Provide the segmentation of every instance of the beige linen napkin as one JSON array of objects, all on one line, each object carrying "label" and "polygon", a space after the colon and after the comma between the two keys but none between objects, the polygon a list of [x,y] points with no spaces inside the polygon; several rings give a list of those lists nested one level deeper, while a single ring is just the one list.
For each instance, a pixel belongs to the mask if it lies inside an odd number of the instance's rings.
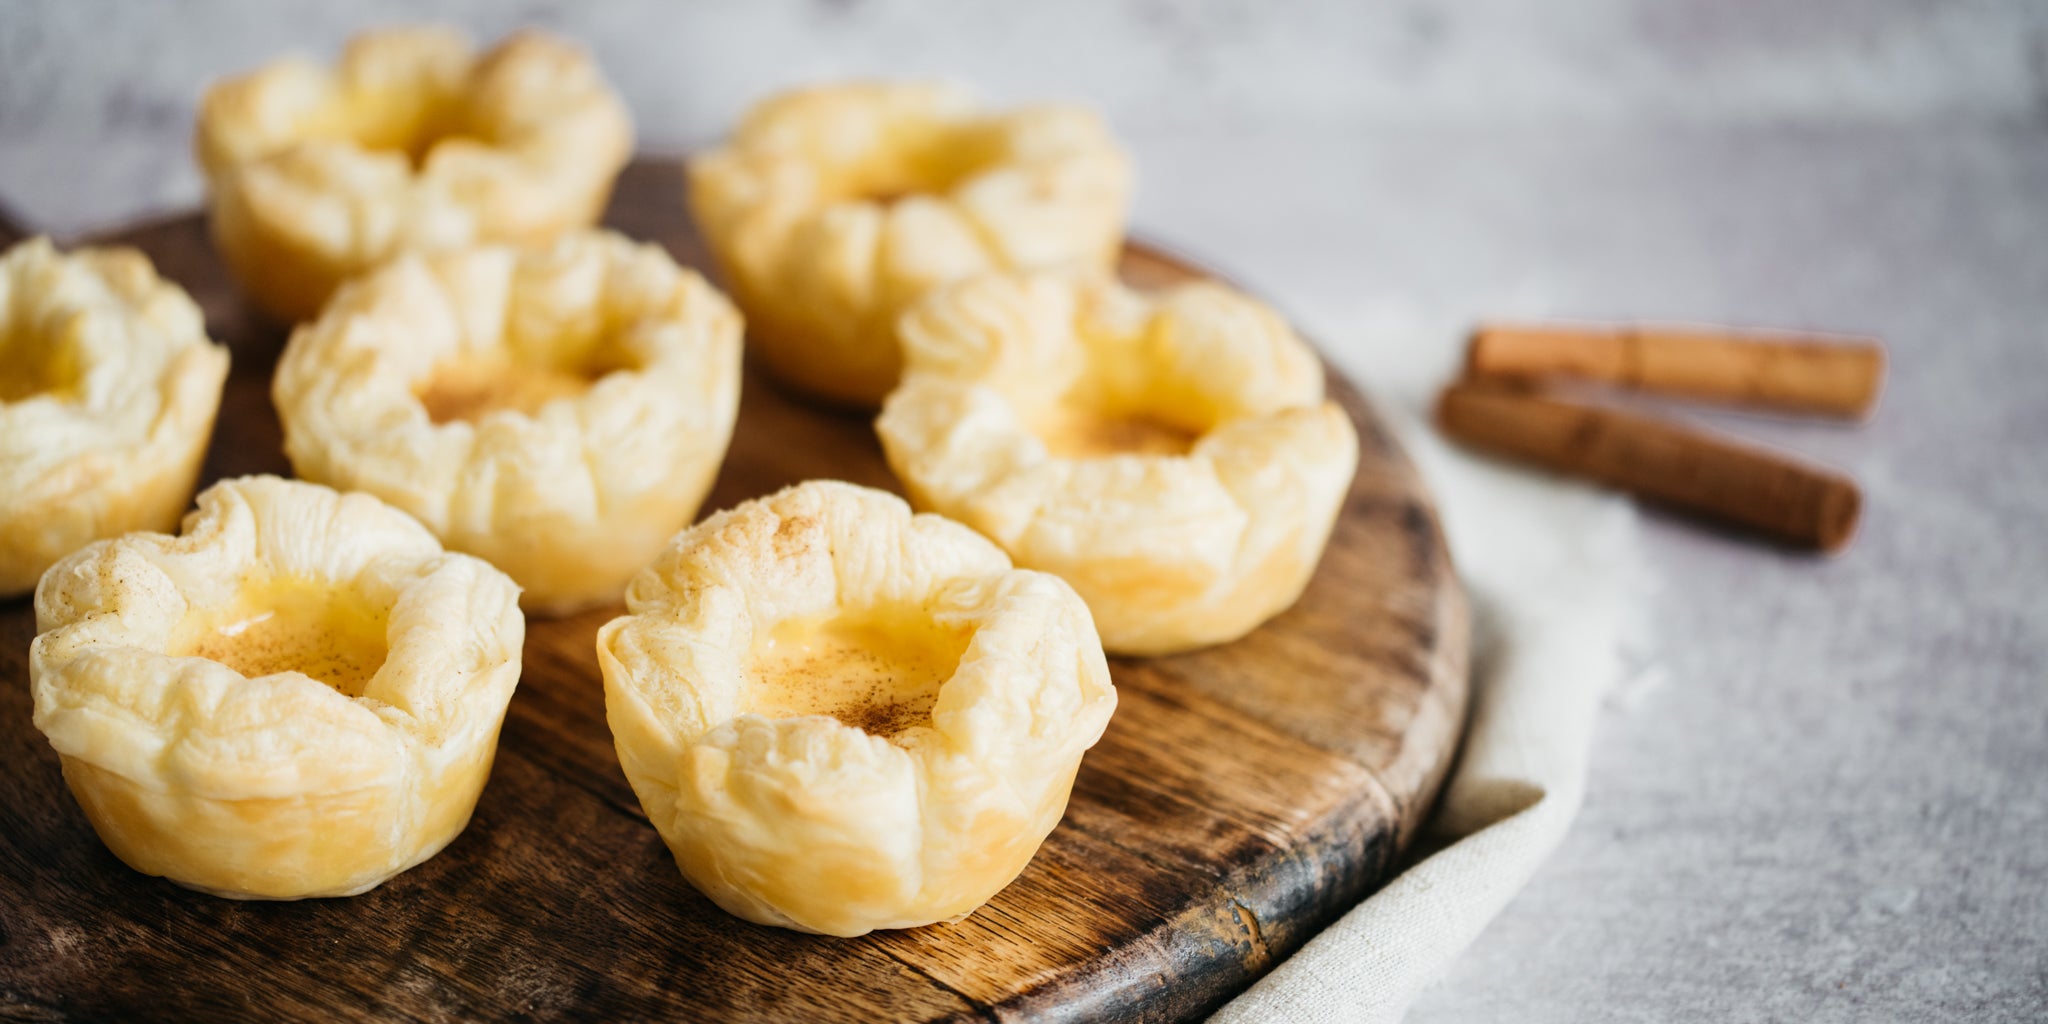
[{"label": "beige linen napkin", "polygon": [[1443,849],[1411,867],[1315,938],[1211,1019],[1222,1024],[1397,1021],[1515,894],[1563,837],[1581,802],[1592,726],[1603,691],[1617,678],[1624,617],[1638,581],[1633,509],[1618,498],[1454,450],[1420,422],[1421,394],[1380,402],[1431,485],[1474,612],[1473,711],[1463,755],[1429,824],[1425,841]]}]

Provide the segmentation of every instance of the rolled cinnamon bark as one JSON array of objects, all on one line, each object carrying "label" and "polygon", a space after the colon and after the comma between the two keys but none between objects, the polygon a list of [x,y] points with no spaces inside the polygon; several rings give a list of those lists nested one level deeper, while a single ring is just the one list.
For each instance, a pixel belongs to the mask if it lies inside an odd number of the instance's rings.
[{"label": "rolled cinnamon bark", "polygon": [[1586,478],[1701,515],[1758,531],[1787,543],[1831,552],[1841,550],[1853,536],[1860,512],[1860,492],[1853,481],[1838,474],[1670,423],[1617,411],[1489,385],[1462,383],[1449,386],[1438,401],[1437,418],[1445,434],[1471,445]]},{"label": "rolled cinnamon bark", "polygon": [[1880,392],[1885,370],[1885,350],[1873,339],[1807,333],[1738,331],[1730,329],[1623,325],[1557,324],[1553,325],[1485,325],[1473,333],[1468,353],[1468,376],[1475,378],[1572,378],[1710,402],[1847,418],[1867,416]]}]

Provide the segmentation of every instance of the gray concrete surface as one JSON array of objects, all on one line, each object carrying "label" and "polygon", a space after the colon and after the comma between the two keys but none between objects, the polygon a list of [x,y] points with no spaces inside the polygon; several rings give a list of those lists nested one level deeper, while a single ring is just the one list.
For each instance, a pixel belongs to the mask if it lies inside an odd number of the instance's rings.
[{"label": "gray concrete surface", "polygon": [[853,73],[951,73],[998,97],[1090,98],[1108,112],[1141,160],[1140,227],[1236,274],[1279,303],[1390,401],[1412,401],[1429,382],[1413,366],[1448,366],[1471,320],[1513,314],[1687,318],[1874,331],[1893,346],[1892,386],[1875,421],[1861,428],[1718,416],[1703,418],[1850,470],[1868,489],[1863,535],[1847,556],[1823,561],[1774,551],[1651,513],[1646,519],[1652,652],[1604,716],[1584,813],[1558,855],[1412,1015],[1415,1021],[2040,1021],[2048,1009],[2048,329],[2048,3],[1653,2],[1323,4],[1075,2],[1006,6],[864,2],[685,5],[642,3],[236,4],[0,3],[0,200],[60,234],[195,201],[185,133],[204,80],[292,47],[328,53],[352,27],[434,11],[489,35],[522,22],[554,26],[589,41],[634,105],[646,148],[677,151],[715,137],[751,96],[792,81]]}]

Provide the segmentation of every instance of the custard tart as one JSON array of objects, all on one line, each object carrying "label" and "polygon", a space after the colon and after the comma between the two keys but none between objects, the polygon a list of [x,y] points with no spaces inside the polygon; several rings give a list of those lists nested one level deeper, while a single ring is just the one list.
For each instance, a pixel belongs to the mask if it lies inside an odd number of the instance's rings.
[{"label": "custard tart", "polygon": [[738,408],[742,321],[724,297],[660,248],[605,231],[574,232],[539,250],[490,245],[402,258],[345,286],[318,319],[295,330],[280,360],[272,388],[288,454],[298,476],[339,488],[369,492],[421,519],[448,547],[484,557],[520,583],[527,611],[554,616],[617,600],[625,584],[694,516],[722,462]]},{"label": "custard tart", "polygon": [[129,248],[82,249],[63,255],[41,238],[21,243],[0,256],[0,599],[26,594],[54,562],[90,541],[136,530],[164,530],[173,527],[187,506],[211,435],[229,365],[228,350],[209,341],[200,309],[180,287],[158,277],[146,256]]},{"label": "custard tart", "polygon": [[524,626],[512,581],[480,559],[446,552],[418,522],[371,497],[270,476],[226,480],[202,492],[180,535],[133,533],[77,550],[45,574],[35,595],[38,634],[29,651],[34,722],[58,753],[70,790],[108,848],[136,870],[221,896],[255,900],[358,894],[431,857],[463,830],[491,768],[499,726],[520,673]]},{"label": "custard tart", "polygon": [[532,245],[595,223],[632,148],[632,126],[626,107],[582,49],[533,30],[519,33],[479,55],[461,33],[435,27],[372,31],[353,39],[333,68],[291,57],[212,86],[201,103],[194,146],[210,187],[211,224],[217,245],[244,291],[266,312],[288,322],[312,317],[340,282],[397,255],[492,242]]},{"label": "custard tart", "polygon": [[722,512],[687,530],[628,588],[629,613],[600,629],[597,644],[609,721],[625,774],[689,882],[730,913],[754,922],[841,937],[961,918],[981,906],[1018,874],[1061,818],[1083,753],[1099,739],[1117,703],[1106,662],[1084,603],[1056,576],[1014,569],[998,548],[958,523],[913,512],[894,495],[844,483],[812,481]]},{"label": "custard tart", "polygon": [[750,343],[774,375],[795,389],[840,404],[873,409],[896,382],[901,362],[894,339],[895,317],[906,305],[937,285],[988,270],[1073,266],[1108,269],[1118,256],[1131,184],[1129,160],[1098,116],[1083,108],[1052,105],[986,112],[958,89],[936,84],[871,82],[809,88],[774,97],[751,110],[725,145],[689,163],[690,205],[728,286],[749,319]]},{"label": "custard tart", "polygon": [[876,421],[886,458],[916,506],[960,520],[994,540],[1021,566],[1059,574],[1087,600],[1107,649],[1120,654],[1166,654],[1234,640],[1295,603],[1320,559],[1358,461],[1358,438],[1348,415],[1325,397],[1321,364],[1311,349],[1271,309],[1218,283],[1191,283],[1147,297],[1109,280],[1039,275],[988,275],[938,291],[905,314],[900,329],[907,370]]}]

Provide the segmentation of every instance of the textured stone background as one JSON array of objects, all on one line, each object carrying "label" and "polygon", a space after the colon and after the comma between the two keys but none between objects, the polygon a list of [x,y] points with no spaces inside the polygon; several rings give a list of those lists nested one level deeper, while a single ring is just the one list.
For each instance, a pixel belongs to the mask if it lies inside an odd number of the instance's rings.
[{"label": "textured stone background", "polygon": [[192,104],[208,78],[294,48],[329,54],[354,27],[433,14],[491,36],[519,24],[549,25],[587,41],[634,105],[645,148],[677,152],[715,137],[752,96],[785,83],[846,74],[942,73],[972,81],[993,97],[1083,97],[1106,109],[1141,160],[1140,227],[1235,274],[1282,306],[1390,402],[1416,403],[1476,317],[1517,314],[1690,318],[1875,331],[1893,345],[1893,383],[1876,421],[1862,429],[1737,417],[1702,417],[1853,471],[1869,492],[1863,536],[1845,557],[1824,561],[1777,552],[1651,513],[1643,520],[1656,591],[1643,610],[1655,652],[1610,703],[1582,819],[1555,858],[1412,1016],[1417,1021],[2040,1020],[2048,1009],[2048,399],[2048,4],[1716,0],[1355,4],[1068,2],[1009,5],[912,3],[94,3],[0,1],[0,199],[31,222],[62,234],[197,200],[186,140]]}]

